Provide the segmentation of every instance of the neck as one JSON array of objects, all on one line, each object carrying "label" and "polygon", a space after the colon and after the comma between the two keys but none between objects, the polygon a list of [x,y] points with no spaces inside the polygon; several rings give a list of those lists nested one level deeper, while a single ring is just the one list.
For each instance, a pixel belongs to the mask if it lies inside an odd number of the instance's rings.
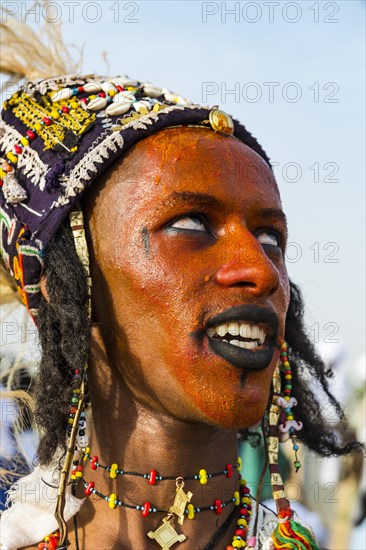
[{"label": "neck", "polygon": [[[97,455],[100,463],[107,466],[117,462],[119,469],[147,474],[154,469],[161,475],[187,478],[198,474],[202,468],[211,473],[223,472],[228,464],[232,464],[234,472],[231,478],[222,475],[212,478],[205,486],[198,480],[185,480],[184,492],[193,492],[192,503],[197,507],[211,506],[216,499],[229,501],[239,486],[239,478],[235,468],[238,455],[236,431],[217,428],[203,423],[186,422],[152,410],[136,402],[122,380],[116,376],[112,381],[111,370],[99,362],[89,369],[89,381],[92,418],[88,422],[90,437],[91,456]],[[113,548],[118,539],[119,548],[129,548],[133,541],[139,541],[138,547],[147,548],[153,544],[146,536],[147,532],[156,529],[161,523],[164,513],[152,513],[143,518],[141,512],[124,508],[113,511],[104,500],[94,497],[89,499],[83,519],[85,534],[89,532],[93,541],[102,533],[103,546]],[[104,469],[99,468],[95,472],[87,465],[84,474],[85,481],[94,481],[96,489],[105,495],[115,493],[127,503],[142,505],[147,501],[156,508],[167,510],[173,503],[176,492],[175,480],[158,481],[153,487],[147,480],[140,477],[121,475],[112,480]],[[189,548],[194,548],[192,541],[197,540],[197,548],[202,548],[202,542],[207,542],[234,508],[230,504],[219,517],[213,512],[201,512],[197,521],[186,521],[178,530],[190,538]],[[202,541],[202,527],[207,534],[207,541]],[[233,533],[234,523],[227,536]],[[116,516],[120,527],[116,530]],[[197,537],[200,530],[201,538]]]}]

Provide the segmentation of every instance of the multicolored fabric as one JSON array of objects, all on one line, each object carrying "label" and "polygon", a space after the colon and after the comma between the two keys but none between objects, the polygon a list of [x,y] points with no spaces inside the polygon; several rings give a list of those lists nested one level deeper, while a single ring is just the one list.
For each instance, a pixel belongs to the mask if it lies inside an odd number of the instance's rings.
[{"label": "multicolored fabric", "polygon": [[[114,160],[125,152],[137,141],[167,127],[182,125],[209,124],[209,116],[212,108],[194,104],[168,90],[122,77],[110,79],[94,76],[67,75],[34,83],[28,82],[4,102],[0,123],[0,246],[2,259],[16,282],[22,300],[33,317],[37,315],[40,293],[39,285],[42,271],[42,252],[82,194]],[[250,146],[253,139],[243,126],[234,120],[234,135]]]}]

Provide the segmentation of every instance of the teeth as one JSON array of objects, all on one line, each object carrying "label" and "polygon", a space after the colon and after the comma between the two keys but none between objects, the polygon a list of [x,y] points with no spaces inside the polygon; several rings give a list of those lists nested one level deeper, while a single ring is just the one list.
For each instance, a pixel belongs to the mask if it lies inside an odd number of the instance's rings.
[{"label": "teeth", "polygon": [[237,340],[233,340],[229,342],[232,346],[233,345],[246,349],[252,349],[258,347],[258,346],[257,342],[242,342]]},{"label": "teeth", "polygon": [[[248,348],[257,346],[257,342],[261,345],[264,343],[266,335],[263,329],[255,325],[251,325],[247,323],[243,322],[233,322],[229,323],[224,323],[215,327],[210,327],[207,331],[208,336],[213,337],[217,333],[220,337],[224,337],[228,333],[233,336],[240,336],[244,338],[250,338],[254,342],[241,342],[237,340],[230,341],[233,345],[237,345]],[[250,344],[250,346],[243,345],[241,344]]]},{"label": "teeth", "polygon": [[228,330],[229,334],[230,334],[234,336],[239,335],[239,327],[238,323],[230,323],[228,326]]},{"label": "teeth", "polygon": [[216,332],[222,337],[226,334],[227,330],[227,326],[228,325],[224,324],[217,327],[216,328]]}]

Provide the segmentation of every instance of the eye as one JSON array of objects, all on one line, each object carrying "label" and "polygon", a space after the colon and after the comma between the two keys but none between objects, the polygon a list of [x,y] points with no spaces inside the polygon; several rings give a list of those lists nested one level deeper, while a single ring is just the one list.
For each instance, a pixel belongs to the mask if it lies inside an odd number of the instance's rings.
[{"label": "eye", "polygon": [[170,224],[170,228],[187,230],[200,231],[206,232],[207,230],[205,225],[200,217],[195,215],[188,215],[183,217],[182,217]]},{"label": "eye", "polygon": [[276,232],[268,230],[264,230],[257,234],[257,238],[259,242],[263,245],[268,245],[276,247],[280,247],[281,241],[280,237],[279,236]]}]

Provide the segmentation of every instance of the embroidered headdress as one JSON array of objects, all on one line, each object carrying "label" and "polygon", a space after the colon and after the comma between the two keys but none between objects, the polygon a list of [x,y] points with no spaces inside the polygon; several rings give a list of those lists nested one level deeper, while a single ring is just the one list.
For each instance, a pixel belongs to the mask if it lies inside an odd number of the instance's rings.
[{"label": "embroidered headdress", "polygon": [[256,141],[242,125],[218,109],[194,104],[166,89],[125,77],[105,78],[97,76],[66,75],[35,82],[27,82],[4,103],[0,121],[0,249],[3,261],[16,282],[22,300],[33,317],[36,317],[40,294],[40,281],[42,270],[42,251],[85,190],[94,183],[109,164],[129,149],[136,141],[165,128],[180,125],[204,125],[226,135],[232,134],[257,151],[268,161],[267,157]]}]

